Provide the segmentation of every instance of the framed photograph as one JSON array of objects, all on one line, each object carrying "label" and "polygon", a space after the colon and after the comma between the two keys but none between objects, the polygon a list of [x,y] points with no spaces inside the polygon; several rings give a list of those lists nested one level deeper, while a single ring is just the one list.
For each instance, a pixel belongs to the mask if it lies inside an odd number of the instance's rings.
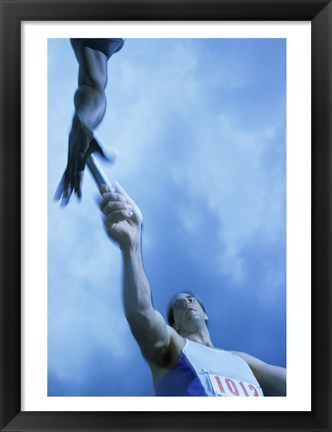
[{"label": "framed photograph", "polygon": [[[330,339],[330,252],[331,38],[331,1],[229,2],[99,2],[88,1],[2,2],[1,87],[1,307],[1,430],[203,430],[331,430],[329,407],[331,392]],[[105,106],[93,140],[104,149],[110,160],[98,159],[112,186],[117,179],[142,210],[144,222],[143,243],[144,268],[151,287],[154,306],[182,337],[173,297],[184,292],[186,301],[198,301],[193,313],[201,316],[212,347],[225,349],[224,353],[243,352],[287,370],[286,392],[263,398],[182,397],[165,389],[165,374],[150,369],[126,321],[121,291],[123,266],[113,227],[100,213],[101,198],[90,171],[84,178],[82,199],[54,196],[67,164],[67,149],[76,127],[73,116],[85,78],[80,55],[73,38],[103,39],[111,33],[116,47],[108,59],[104,85]],[[258,396],[261,388],[220,376],[207,373],[202,395]],[[140,215],[132,202],[131,222]],[[172,317],[166,310],[171,303]],[[116,186],[115,195],[123,192]]]}]

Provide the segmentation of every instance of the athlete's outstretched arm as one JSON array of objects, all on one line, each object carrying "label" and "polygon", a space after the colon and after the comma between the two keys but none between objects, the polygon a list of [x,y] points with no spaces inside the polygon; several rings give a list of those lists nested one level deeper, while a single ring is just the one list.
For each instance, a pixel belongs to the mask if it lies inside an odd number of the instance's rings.
[{"label": "athlete's outstretched arm", "polygon": [[100,208],[104,215],[104,223],[108,236],[119,245],[122,252],[123,262],[123,295],[125,314],[133,334],[137,341],[145,358],[152,363],[160,364],[170,344],[170,336],[168,328],[160,313],[153,308],[150,286],[143,267],[141,245],[141,238],[143,218],[140,209],[117,182],[114,189],[104,185],[101,189],[103,199]]},{"label": "athlete's outstretched arm", "polygon": [[269,364],[262,361],[254,357],[242,352],[236,353],[247,362],[249,366],[252,370],[256,378],[260,384],[263,390],[265,396],[286,396],[286,369],[282,367]]}]

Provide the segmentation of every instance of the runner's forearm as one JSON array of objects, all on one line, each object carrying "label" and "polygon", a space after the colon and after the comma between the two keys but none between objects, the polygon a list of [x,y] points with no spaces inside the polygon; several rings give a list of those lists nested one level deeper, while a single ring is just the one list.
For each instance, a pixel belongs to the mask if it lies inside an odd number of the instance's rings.
[{"label": "runner's forearm", "polygon": [[142,260],[141,247],[140,243],[139,243],[122,250],[124,268],[123,279],[123,295],[125,311],[128,321],[132,321],[150,312],[153,308],[152,306],[150,286],[145,273]]}]

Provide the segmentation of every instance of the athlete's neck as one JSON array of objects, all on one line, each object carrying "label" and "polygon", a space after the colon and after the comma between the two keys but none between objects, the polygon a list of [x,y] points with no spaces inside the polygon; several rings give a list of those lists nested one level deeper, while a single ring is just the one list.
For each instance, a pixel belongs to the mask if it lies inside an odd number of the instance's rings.
[{"label": "athlete's neck", "polygon": [[200,343],[207,346],[212,347],[214,346],[211,339],[208,329],[206,328],[194,333],[189,333],[181,332],[181,335],[186,338],[192,341]]}]

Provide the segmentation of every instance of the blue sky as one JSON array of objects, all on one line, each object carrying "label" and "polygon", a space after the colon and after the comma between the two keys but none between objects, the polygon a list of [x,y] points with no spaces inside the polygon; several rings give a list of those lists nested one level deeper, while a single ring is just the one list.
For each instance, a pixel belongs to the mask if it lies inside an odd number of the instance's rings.
[{"label": "blue sky", "polygon": [[[108,101],[106,116],[96,132],[105,148],[118,150],[118,161],[112,166],[101,162],[111,180],[118,180],[139,205],[144,217],[143,249],[145,269],[151,285],[155,307],[165,316],[167,305],[173,294],[182,290],[191,290],[201,298],[208,312],[210,331],[215,347],[246,352],[268,362],[286,366],[286,39],[127,39],[122,50],[109,60],[109,80],[106,92]],[[64,210],[52,199],[66,164],[68,134],[73,113],[73,96],[76,88],[78,66],[68,39],[49,39],[48,50],[48,395],[54,396],[153,396],[151,374],[125,321],[121,299],[121,261],[119,249],[105,236],[96,200],[98,193],[90,174],[86,171],[81,204],[74,198]]]}]

